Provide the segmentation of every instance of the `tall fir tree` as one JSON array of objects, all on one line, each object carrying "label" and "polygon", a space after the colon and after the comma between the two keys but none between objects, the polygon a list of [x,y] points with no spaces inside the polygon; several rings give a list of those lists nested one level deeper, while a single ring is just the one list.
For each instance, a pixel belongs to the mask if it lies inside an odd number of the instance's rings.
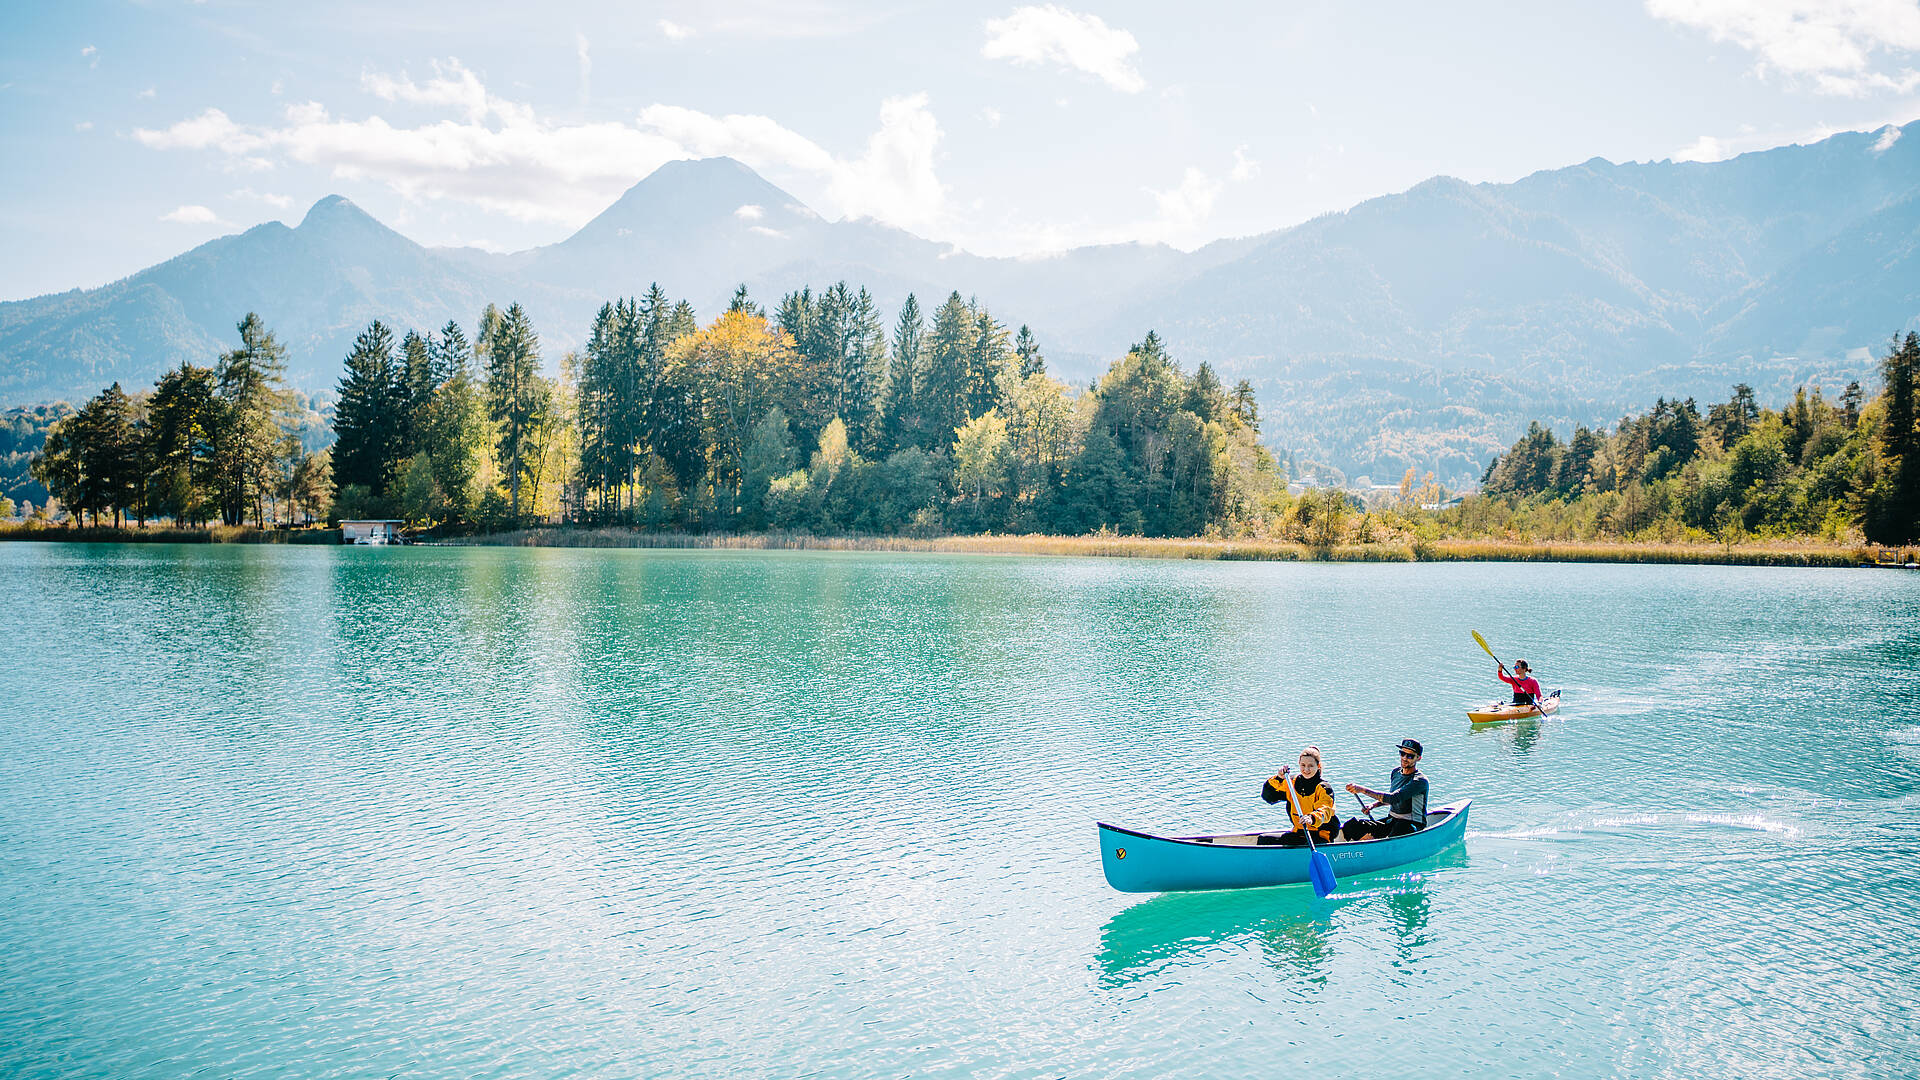
[{"label": "tall fir tree", "polygon": [[921,344],[925,329],[922,315],[915,295],[909,292],[898,315],[891,343],[890,358],[882,409],[885,448],[891,452],[919,444],[923,424],[918,411],[916,381],[920,362]]},{"label": "tall fir tree", "polygon": [[290,396],[285,387],[286,352],[256,313],[249,312],[237,326],[242,345],[224,354],[216,368],[217,394],[224,407],[214,454],[218,462],[218,497],[226,524],[240,525],[251,508],[257,524],[264,524],[264,506],[279,477],[281,460],[291,453],[283,420],[290,406]]},{"label": "tall fir tree", "polygon": [[384,499],[389,493],[404,446],[401,437],[405,420],[404,373],[395,358],[392,330],[376,319],[358,335],[345,361],[345,371],[337,387],[334,428],[333,471],[336,495],[352,485],[364,488],[374,499]]},{"label": "tall fir tree", "polygon": [[545,406],[550,389],[541,380],[538,338],[523,308],[517,302],[511,305],[490,337],[487,382],[489,417],[497,427],[496,456],[508,486],[510,512],[515,523],[522,521],[522,486],[527,472],[529,452],[533,447],[535,421]]},{"label": "tall fir tree", "polygon": [[925,424],[920,436],[922,448],[937,452],[950,448],[960,427],[967,421],[970,402],[969,364],[978,317],[956,290],[935,313],[932,325],[922,345],[920,366],[915,375],[915,397]]},{"label": "tall fir tree", "polygon": [[1046,370],[1045,361],[1037,342],[1028,325],[1022,323],[1014,340],[1014,352],[1019,362],[1019,373],[1022,378],[1027,378],[1037,374],[1044,374]]}]

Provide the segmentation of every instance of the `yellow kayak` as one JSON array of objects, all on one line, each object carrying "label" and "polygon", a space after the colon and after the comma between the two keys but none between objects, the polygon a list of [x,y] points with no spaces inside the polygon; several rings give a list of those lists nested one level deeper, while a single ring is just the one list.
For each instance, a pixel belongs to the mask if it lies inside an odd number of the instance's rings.
[{"label": "yellow kayak", "polygon": [[1516,705],[1509,702],[1500,702],[1468,712],[1469,720],[1475,724],[1481,724],[1538,718],[1556,713],[1560,702],[1560,690],[1542,696],[1537,705]]}]

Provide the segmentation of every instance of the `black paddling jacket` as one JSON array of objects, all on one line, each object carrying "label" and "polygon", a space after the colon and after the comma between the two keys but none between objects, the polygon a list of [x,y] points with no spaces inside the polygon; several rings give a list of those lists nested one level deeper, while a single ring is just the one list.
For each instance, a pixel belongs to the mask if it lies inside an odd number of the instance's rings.
[{"label": "black paddling jacket", "polygon": [[1292,803],[1287,798],[1283,784],[1291,783],[1301,812],[1312,829],[1320,829],[1337,820],[1333,791],[1322,775],[1310,780],[1297,775],[1285,780],[1277,775],[1268,779],[1263,786],[1261,796],[1268,804],[1285,802],[1295,829],[1302,828],[1300,816],[1295,814]]}]

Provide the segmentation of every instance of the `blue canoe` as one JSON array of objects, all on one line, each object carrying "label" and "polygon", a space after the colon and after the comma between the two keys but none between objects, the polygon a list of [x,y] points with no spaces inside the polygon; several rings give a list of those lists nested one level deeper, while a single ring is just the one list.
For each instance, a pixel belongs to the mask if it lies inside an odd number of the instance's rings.
[{"label": "blue canoe", "polygon": [[[1161,837],[1098,822],[1103,868],[1109,884],[1122,892],[1164,892],[1273,886],[1308,882],[1310,849],[1257,844],[1259,832],[1185,837]],[[1319,850],[1327,854],[1340,880],[1427,859],[1463,839],[1471,799],[1428,811],[1428,826],[1420,832],[1393,838],[1320,845]]]}]

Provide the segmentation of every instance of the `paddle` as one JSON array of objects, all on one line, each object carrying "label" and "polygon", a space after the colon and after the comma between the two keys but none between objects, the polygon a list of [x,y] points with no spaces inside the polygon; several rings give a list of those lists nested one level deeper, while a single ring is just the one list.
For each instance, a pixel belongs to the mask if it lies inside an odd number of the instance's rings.
[{"label": "paddle", "polygon": [[1296,818],[1310,848],[1309,877],[1317,896],[1324,898],[1337,890],[1337,880],[1329,857],[1318,850],[1289,778],[1282,774],[1281,780]]},{"label": "paddle", "polygon": [[[1492,650],[1485,639],[1478,631],[1470,631],[1473,638],[1486,653],[1489,657],[1494,659],[1502,672],[1506,671],[1505,665]],[[1546,714],[1539,699],[1544,697],[1544,693],[1536,696],[1536,700],[1533,706],[1535,712],[1544,718]]]}]

